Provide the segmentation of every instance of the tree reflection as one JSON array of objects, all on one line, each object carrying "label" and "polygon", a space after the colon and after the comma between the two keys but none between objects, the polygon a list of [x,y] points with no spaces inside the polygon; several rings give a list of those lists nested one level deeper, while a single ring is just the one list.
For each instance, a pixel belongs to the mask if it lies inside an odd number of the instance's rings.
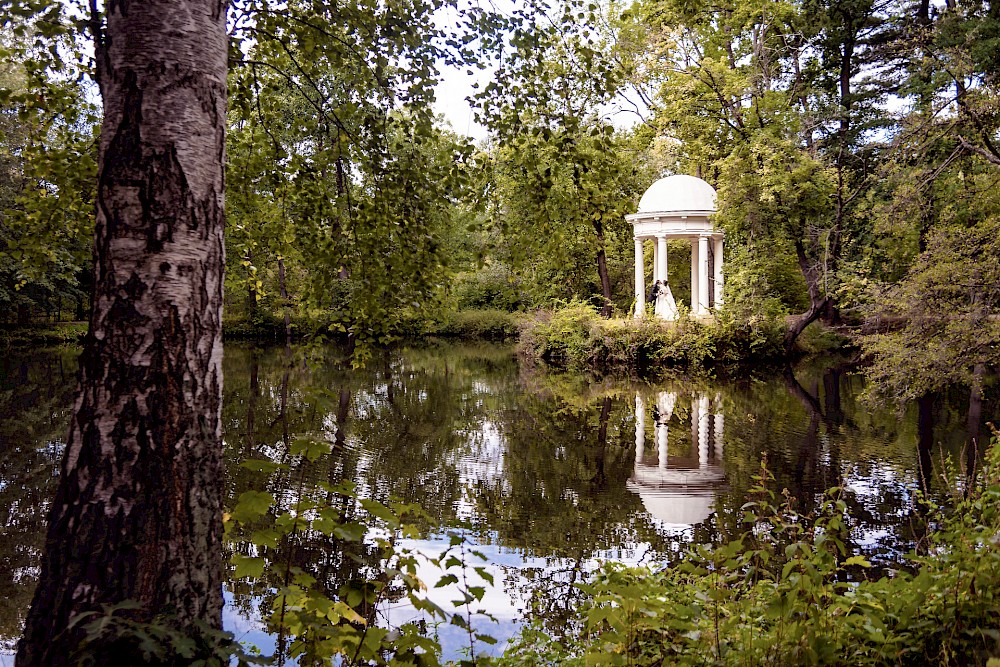
[{"label": "tree reflection", "polygon": [[[363,495],[382,501],[392,498],[422,505],[439,525],[462,521],[480,542],[497,545],[510,564],[507,589],[521,607],[533,609],[559,628],[579,595],[575,585],[600,558],[673,560],[688,543],[725,542],[742,532],[741,511],[761,459],[765,457],[780,489],[785,487],[807,513],[827,487],[841,486],[851,514],[851,547],[886,565],[919,542],[924,530],[914,497],[918,489],[938,499],[945,493],[940,462],[950,458],[971,474],[985,421],[998,411],[986,374],[978,387],[920,400],[903,411],[873,409],[860,402],[861,379],[841,366],[804,367],[782,377],[740,382],[682,379],[655,385],[520,368],[511,349],[489,346],[401,349],[378,356],[364,369],[351,369],[345,351],[315,346],[269,349],[226,345],[224,413],[227,506],[248,490],[271,491],[282,510],[309,498],[333,505],[345,521],[357,516],[356,504],[321,487],[351,479]],[[57,470],[77,371],[72,354],[34,354],[27,363],[8,358],[0,370],[0,492],[5,521],[0,538],[0,636],[9,645],[18,634],[44,532],[44,512]],[[380,555],[371,547],[302,530],[268,548],[266,557],[308,572],[330,595],[375,575]],[[258,618],[282,581],[233,582],[231,609]],[[306,456],[300,443],[323,442],[322,450]]]},{"label": "tree reflection", "polygon": [[11,650],[19,636],[34,588],[38,564],[44,542],[48,506],[54,493],[70,416],[70,408],[76,380],[76,355],[44,352],[35,354],[31,359],[0,359],[0,453],[0,592],[0,650]]}]

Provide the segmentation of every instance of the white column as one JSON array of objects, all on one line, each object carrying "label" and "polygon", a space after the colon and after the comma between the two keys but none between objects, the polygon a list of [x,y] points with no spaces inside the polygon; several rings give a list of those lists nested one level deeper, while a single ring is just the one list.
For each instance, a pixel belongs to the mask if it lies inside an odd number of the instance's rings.
[{"label": "white column", "polygon": [[656,425],[656,436],[658,444],[658,468],[663,469],[667,469],[668,455],[668,427],[666,423]]},{"label": "white column", "polygon": [[660,278],[658,276],[660,261],[660,246],[657,239],[655,237],[653,240],[653,270],[652,279],[653,283]]},{"label": "white column", "polygon": [[699,253],[699,276],[698,285],[699,305],[698,314],[706,314],[709,309],[709,237],[702,236],[698,238]]},{"label": "white column", "polygon": [[635,463],[641,463],[644,453],[644,437],[645,415],[645,408],[644,401],[638,393],[636,393],[635,402]]},{"label": "white column", "polygon": [[676,402],[677,396],[675,392],[659,392],[658,397],[658,410],[663,420],[668,422],[671,418]]},{"label": "white column", "polygon": [[715,442],[715,456],[718,463],[720,466],[722,464],[724,452],[724,415],[720,412],[715,414],[714,418]]},{"label": "white column", "polygon": [[642,318],[644,312],[645,302],[644,269],[644,263],[643,242],[641,238],[635,237],[635,304],[634,317],[637,319]]},{"label": "white column", "polygon": [[698,443],[698,449],[699,467],[704,468],[708,466],[709,443],[708,433],[709,423],[709,400],[706,394],[702,394],[699,399]]},{"label": "white column", "polygon": [[660,280],[667,281],[668,258],[667,247],[667,241],[665,236],[657,236],[656,241],[657,251],[656,280]]},{"label": "white column", "polygon": [[691,246],[691,311],[692,315],[699,315],[699,303],[698,299],[699,289],[699,260],[698,256],[699,250],[699,244],[698,239],[692,239]]},{"label": "white column", "polygon": [[714,246],[713,250],[714,256],[714,280],[715,284],[714,291],[714,297],[715,307],[718,308],[723,305],[723,236],[717,236],[713,238]]},{"label": "white column", "polygon": [[700,404],[696,395],[692,396],[691,409],[691,446],[696,453],[700,450],[699,444],[699,412]]}]

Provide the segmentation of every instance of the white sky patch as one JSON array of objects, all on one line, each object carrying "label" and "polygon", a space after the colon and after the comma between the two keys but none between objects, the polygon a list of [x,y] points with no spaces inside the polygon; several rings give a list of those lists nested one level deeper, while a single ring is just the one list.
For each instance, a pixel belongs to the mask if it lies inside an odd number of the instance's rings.
[{"label": "white sky patch", "polygon": [[[473,613],[471,620],[474,632],[486,634],[499,641],[494,646],[480,641],[473,642],[478,655],[501,655],[509,641],[521,627],[524,610],[514,600],[509,591],[517,591],[517,586],[507,583],[509,577],[517,577],[516,572],[529,568],[550,569],[555,565],[552,559],[527,557],[519,551],[494,545],[471,543],[465,545],[466,562],[464,570],[465,579],[457,566],[445,570],[430,561],[438,558],[450,547],[447,536],[437,536],[421,540],[402,540],[399,548],[418,552],[426,558],[418,567],[417,575],[428,588],[425,597],[450,613],[459,613],[466,616],[464,608],[457,607],[453,602],[462,598],[461,590],[466,586],[482,586],[485,590],[481,601],[473,602],[470,606],[474,612],[481,609],[492,616],[493,620],[482,614]],[[601,552],[580,564],[584,573],[593,573],[606,561],[611,560],[630,566],[639,566],[650,545],[643,544],[620,548],[607,553]],[[469,651],[468,631],[452,624],[440,624],[437,629],[445,660],[457,660]],[[417,612],[407,600],[393,605],[384,611],[383,620],[391,626],[397,626],[422,618],[422,612]],[[434,586],[446,573],[458,576],[459,582],[439,587]],[[494,580],[492,585],[475,572],[474,567],[482,567]],[[470,551],[478,551],[486,557],[485,561],[471,555]],[[458,556],[460,552],[455,547],[450,554]]]},{"label": "white sky patch", "polygon": [[467,99],[478,91],[472,85],[478,83],[481,90],[492,79],[493,71],[473,69],[473,74],[467,74],[467,68],[459,68],[441,64],[440,82],[435,89],[436,98],[433,107],[435,113],[442,116],[453,131],[458,134],[468,136],[477,141],[485,139],[488,133],[484,126],[475,121],[472,107]]}]

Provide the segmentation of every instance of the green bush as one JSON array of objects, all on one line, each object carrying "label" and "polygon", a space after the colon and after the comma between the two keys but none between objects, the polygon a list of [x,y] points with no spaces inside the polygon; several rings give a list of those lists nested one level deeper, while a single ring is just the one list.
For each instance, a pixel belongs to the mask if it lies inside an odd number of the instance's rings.
[{"label": "green bush", "polygon": [[650,318],[639,320],[608,320],[601,317],[595,306],[577,300],[555,311],[538,314],[525,328],[521,335],[520,350],[525,357],[577,370],[588,369],[603,372],[613,370],[628,370],[641,374],[666,368],[695,370],[720,365],[732,365],[747,362],[768,361],[780,358],[782,351],[782,327],[773,320],[740,321],[721,313],[716,323],[704,323],[683,317],[676,322],[669,323]]},{"label": "green bush", "polygon": [[870,566],[862,556],[845,554],[846,506],[836,489],[830,490],[814,516],[799,515],[787,495],[779,503],[769,485],[773,480],[763,465],[753,500],[744,506],[745,533],[725,546],[693,546],[679,565],[663,570],[606,565],[589,582],[578,586],[587,596],[563,638],[548,637],[538,622],[526,628],[508,649],[500,664],[506,667],[529,665],[887,665],[994,665],[1000,653],[1000,448],[994,439],[980,483],[948,514],[933,509],[931,519],[940,525],[924,555],[909,555],[910,573],[903,570],[869,579],[866,575]]},{"label": "green bush", "polygon": [[829,328],[821,322],[814,322],[802,332],[796,342],[797,346],[807,355],[813,355],[846,352],[856,348],[852,340]]},{"label": "green bush", "polygon": [[83,340],[88,328],[87,322],[65,322],[54,324],[37,324],[25,326],[11,326],[0,329],[0,348],[49,346],[78,344]]},{"label": "green bush", "polygon": [[[225,340],[236,340],[267,344],[285,341],[285,326],[283,314],[262,309],[251,318],[237,317],[223,317],[223,335]],[[296,340],[318,336],[328,339],[344,340],[348,337],[345,327],[339,327],[330,321],[329,313],[322,311],[296,312],[290,319],[290,327],[292,338]]]},{"label": "green bush", "polygon": [[431,327],[429,333],[439,336],[465,339],[480,340],[503,341],[518,337],[520,319],[512,313],[496,310],[467,310],[448,313],[444,316],[442,321]]},{"label": "green bush", "polygon": [[492,263],[473,273],[463,273],[457,276],[454,285],[454,294],[460,310],[492,310],[515,311],[524,305],[521,295],[521,288],[508,267],[501,263]]}]

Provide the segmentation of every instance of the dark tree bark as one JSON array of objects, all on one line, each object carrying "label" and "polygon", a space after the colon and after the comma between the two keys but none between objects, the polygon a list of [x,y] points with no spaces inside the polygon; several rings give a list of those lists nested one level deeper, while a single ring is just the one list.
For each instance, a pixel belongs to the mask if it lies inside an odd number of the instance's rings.
[{"label": "dark tree bark", "polygon": [[252,348],[250,352],[250,362],[249,391],[244,450],[246,458],[253,458],[256,454],[256,416],[257,404],[260,397],[259,368],[258,349]]},{"label": "dark tree bark", "polygon": [[[147,622],[158,614],[170,614],[182,626],[197,620],[221,627],[222,581],[221,313],[223,282],[224,165],[227,49],[225,3],[218,0],[148,0],[142,3],[108,2],[106,17],[93,16],[98,81],[105,105],[99,152],[94,281],[90,326],[81,360],[80,383],[58,489],[52,507],[40,577],[17,657],[19,667],[68,664],[80,630],[67,631],[68,624],[81,613],[126,600],[140,603],[132,618]],[[99,656],[109,664],[138,664],[139,657],[119,654]]]},{"label": "dark tree bark", "polygon": [[931,453],[934,442],[934,424],[933,407],[935,398],[933,394],[925,394],[917,400],[918,414],[917,430],[918,434],[918,472],[920,488],[926,498],[930,498],[933,471]]},{"label": "dark tree bark", "polygon": [[607,478],[605,470],[605,464],[607,444],[607,433],[612,404],[611,397],[605,397],[602,401],[602,406],[599,421],[599,427],[597,436],[598,440],[598,449],[595,463],[596,469],[595,474],[591,481],[597,490],[604,490],[607,485]]},{"label": "dark tree bark", "polygon": [[795,478],[801,488],[820,492],[829,486],[825,481],[817,485],[817,464],[818,460],[820,425],[824,421],[819,402],[815,395],[809,393],[799,382],[791,368],[786,366],[783,372],[783,380],[790,394],[800,401],[809,416],[809,425],[803,438],[801,439],[795,466]]},{"label": "dark tree bark", "polygon": [[975,482],[977,475],[979,464],[983,399],[983,379],[985,375],[986,369],[984,364],[975,364],[973,371],[973,381],[970,388],[969,407],[967,416],[966,469],[967,491],[975,488]]},{"label": "dark tree bark", "polygon": [[601,284],[603,303],[601,314],[603,318],[610,318],[612,314],[612,292],[610,279],[607,266],[607,261],[605,245],[605,237],[603,231],[603,227],[600,222],[595,222],[594,226],[597,237],[599,249],[596,256],[597,260],[599,277]]},{"label": "dark tree bark", "polygon": [[825,371],[823,376],[824,394],[824,414],[826,419],[836,424],[841,424],[844,420],[840,393],[841,383],[841,378],[843,371],[843,367],[834,367]]},{"label": "dark tree bark", "polygon": [[828,295],[824,295],[821,288],[822,273],[818,267],[811,263],[806,253],[802,239],[796,239],[795,244],[798,262],[802,273],[806,281],[810,300],[810,306],[806,312],[792,319],[784,338],[784,346],[786,355],[791,356],[795,349],[796,340],[809,324],[821,317],[830,305],[831,299]]}]

